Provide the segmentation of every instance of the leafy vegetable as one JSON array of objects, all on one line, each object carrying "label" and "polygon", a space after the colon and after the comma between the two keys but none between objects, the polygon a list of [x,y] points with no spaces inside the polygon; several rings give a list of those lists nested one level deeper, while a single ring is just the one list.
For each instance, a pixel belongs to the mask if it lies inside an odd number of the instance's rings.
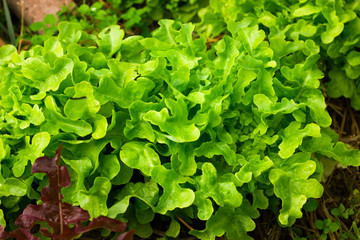
[{"label": "leafy vegetable", "polygon": [[[24,201],[39,198],[32,186],[44,186],[46,182],[41,175],[29,173],[30,165],[36,157],[53,152],[63,142],[63,160],[69,171],[72,183],[68,188],[63,189],[64,201],[88,210],[91,220],[104,215],[125,221],[137,230],[136,234],[144,239],[152,234],[151,223],[156,213],[167,216],[168,236],[177,237],[179,226],[176,215],[188,221],[199,219],[204,222],[205,229],[195,229],[189,232],[200,239],[214,239],[225,234],[228,239],[249,239],[247,233],[255,228],[254,219],[260,216],[259,209],[268,209],[270,200],[279,199],[279,223],[284,226],[291,226],[302,214],[301,209],[308,199],[321,197],[323,190],[320,181],[323,169],[320,159],[324,156],[344,165],[360,166],[360,152],[338,141],[337,135],[329,129],[331,122],[321,90],[321,80],[328,75],[332,78],[343,79],[343,70],[348,75],[345,88],[336,87],[338,97],[342,94],[356,99],[354,90],[358,57],[355,50],[357,39],[348,43],[349,49],[340,52],[339,39],[348,31],[346,26],[356,24],[358,6],[352,2],[345,6],[339,1],[302,1],[291,5],[282,1],[221,1],[191,1],[182,5],[177,1],[168,1],[166,7],[172,9],[189,8],[181,18],[186,21],[194,18],[192,6],[204,6],[199,12],[200,22],[196,24],[160,19],[158,28],[141,36],[127,36],[119,26],[108,26],[107,19],[104,28],[97,31],[80,20],[59,23],[48,36],[30,49],[19,54],[10,46],[0,47],[0,120],[2,183],[17,189],[0,195],[2,203],[5,196],[15,196]],[[129,21],[126,27],[138,24],[145,13],[131,7],[135,2],[110,1],[115,6],[130,7],[123,17]],[[345,69],[332,68],[331,72],[323,65],[330,55],[330,65],[342,59],[349,50]],[[77,11],[99,18],[92,9],[101,10],[100,2],[88,8],[82,5]],[[10,228],[14,221],[7,208],[0,217],[0,222]],[[156,4],[163,1],[147,1],[146,9],[157,11]],[[18,202],[8,209],[17,212]],[[330,92],[334,82],[330,82],[328,88]]]},{"label": "leafy vegetable", "polygon": [[[283,48],[285,52],[300,47],[296,42],[320,49],[321,59],[318,61],[331,81],[327,85],[327,91],[328,95],[335,98],[344,96],[351,99],[352,107],[359,111],[360,103],[359,97],[360,91],[359,85],[360,74],[358,56],[360,44],[360,35],[358,34],[360,27],[360,8],[356,0],[344,1],[317,1],[313,0],[299,1],[283,1],[277,0],[270,3],[266,1],[243,1],[239,2],[232,0],[222,0],[220,1],[209,1],[209,5],[198,13],[202,20],[199,25],[200,29],[209,36],[216,37],[220,33],[212,29],[218,29],[223,32],[227,30],[232,31],[235,22],[249,22],[260,24],[268,32],[270,43],[279,43],[280,39],[284,37],[288,41],[287,45],[277,46],[279,50]],[[309,74],[309,71],[299,71],[297,77],[301,74]],[[245,46],[250,50],[251,46]],[[253,36],[255,38],[255,30]]]},{"label": "leafy vegetable", "polygon": [[[110,218],[102,216],[95,218],[87,225],[82,224],[83,221],[88,221],[90,217],[87,211],[75,206],[62,202],[61,188],[69,186],[71,182],[69,172],[65,166],[60,166],[61,154],[62,146],[60,146],[56,153],[54,158],[41,157],[36,160],[32,168],[32,173],[45,173],[49,178],[49,185],[42,189],[41,205],[28,205],[17,219],[15,223],[19,228],[9,233],[5,233],[3,226],[0,226],[0,236],[3,240],[12,237],[18,239],[39,239],[38,237],[34,237],[31,232],[34,225],[39,221],[47,222],[52,229],[51,231],[46,228],[40,228],[41,235],[55,239],[72,239],[81,234],[97,228],[105,228],[112,231],[119,232],[125,232],[126,224]],[[132,230],[121,235],[116,239],[130,239],[133,234]]]}]

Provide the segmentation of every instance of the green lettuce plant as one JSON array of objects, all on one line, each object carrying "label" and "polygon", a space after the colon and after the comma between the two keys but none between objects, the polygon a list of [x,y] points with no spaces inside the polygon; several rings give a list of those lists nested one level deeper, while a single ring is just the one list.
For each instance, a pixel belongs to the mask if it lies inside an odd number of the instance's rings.
[{"label": "green lettuce plant", "polygon": [[243,21],[257,23],[271,37],[277,37],[284,38],[288,41],[295,41],[300,40],[307,41],[308,46],[315,46],[320,48],[319,68],[325,73],[326,80],[330,80],[327,84],[327,93],[330,97],[337,98],[343,96],[347,98],[351,98],[351,105],[355,110],[360,110],[360,55],[359,51],[360,47],[360,6],[359,1],[353,0],[303,0],[299,1],[295,0],[273,0],[269,1],[263,0],[258,1],[210,0],[209,5],[199,11],[199,16],[201,20],[198,27],[203,33],[210,37],[215,37],[222,33],[230,31],[233,22]]},{"label": "green lettuce plant", "polygon": [[308,198],[320,198],[324,190],[320,183],[323,167],[320,159],[325,157],[345,165],[360,166],[360,152],[338,141],[337,136],[329,127],[331,122],[322,93],[319,89],[324,73],[318,66],[320,48],[311,40],[287,39],[285,35],[268,35],[256,22],[245,20],[228,23],[229,34],[209,48],[203,36],[194,34],[194,24],[185,24],[170,20],[159,20],[160,27],[152,33],[152,37],[132,36],[124,38],[124,31],[115,25],[105,28],[97,35],[88,34],[79,23],[61,22],[57,27],[59,33],[44,42],[18,54],[13,46],[0,47],[0,149],[1,173],[0,177],[1,225],[11,229],[15,213],[22,206],[22,202],[41,198],[34,188],[46,185],[46,179],[40,174],[32,174],[30,170],[35,159],[45,154],[50,155],[63,142],[63,161],[69,170],[72,184],[63,190],[64,201],[87,210],[93,219],[101,215],[125,221],[130,229],[135,229],[138,236],[145,238],[152,234],[151,224],[156,214],[163,215],[164,224],[168,224],[167,236],[176,237],[180,230],[179,217],[190,224],[196,219],[204,222],[205,229],[192,229],[189,233],[201,239],[214,239],[225,234],[228,239],[251,239],[246,233],[255,230],[254,219],[260,216],[259,209],[268,209],[270,201],[282,200],[278,218],[281,226],[291,226],[302,214],[301,210]]},{"label": "green lettuce plant", "polygon": [[[325,73],[326,87],[326,92],[330,97],[337,98],[343,96],[351,99],[352,108],[360,110],[360,56],[359,52],[360,46],[360,4],[355,0],[304,0],[300,1],[292,0],[251,1],[247,0],[242,1],[228,0],[194,0],[190,1],[176,0],[135,0],[129,1],[107,0],[104,6],[100,1],[90,5],[84,4],[74,8],[65,8],[58,13],[59,19],[80,23],[86,31],[96,34],[103,28],[113,24],[122,23],[130,35],[140,31],[143,36],[150,36],[150,32],[154,27],[157,20],[164,18],[169,18],[184,22],[196,22],[197,31],[207,37],[217,40],[225,34],[230,34],[233,22],[245,21],[257,24],[270,36],[285,37],[286,41],[309,40],[307,44],[316,46],[320,48],[318,66]],[[44,29],[45,36],[32,35],[33,44],[42,44],[50,36],[56,34],[56,18],[49,16],[43,22],[34,24],[29,28],[34,31]]]}]

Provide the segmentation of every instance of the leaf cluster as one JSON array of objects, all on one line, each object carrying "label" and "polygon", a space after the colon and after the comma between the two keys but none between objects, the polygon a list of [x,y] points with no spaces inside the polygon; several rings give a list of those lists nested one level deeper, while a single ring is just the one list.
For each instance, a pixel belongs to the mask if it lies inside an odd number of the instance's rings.
[{"label": "leaf cluster", "polygon": [[[197,25],[164,19],[159,21],[159,27],[148,37],[137,35],[124,37],[126,32],[117,25],[112,25],[92,34],[79,22],[60,22],[54,29],[53,34],[40,44],[18,54],[13,46],[0,47],[0,136],[0,198],[3,210],[0,214],[0,225],[13,222],[13,212],[17,212],[24,201],[41,198],[34,187],[47,185],[43,175],[32,174],[30,169],[36,158],[54,151],[63,142],[63,160],[69,170],[72,184],[62,190],[64,201],[87,210],[92,219],[102,215],[128,222],[129,228],[137,229],[136,234],[143,238],[149,237],[153,231],[150,224],[158,214],[168,226],[165,236],[178,237],[180,230],[179,217],[189,223],[200,220],[206,227],[193,229],[189,233],[201,239],[214,239],[225,234],[228,239],[250,239],[247,233],[255,229],[255,220],[260,214],[259,210],[275,205],[278,209],[278,221],[283,226],[291,226],[302,214],[302,208],[309,198],[319,198],[324,191],[320,182],[323,171],[323,158],[344,165],[360,166],[360,152],[338,141],[337,135],[330,129],[331,119],[327,111],[320,83],[327,71],[321,64],[323,57],[323,46],[337,36],[332,27],[322,35],[309,24],[303,28],[300,21],[294,21],[294,16],[310,16],[332,10],[322,1],[316,1],[319,7],[290,9],[279,1],[263,2],[244,1],[240,4],[230,1],[210,1],[208,8],[199,12],[201,22]],[[325,20],[320,17],[314,19],[318,29],[326,28]],[[210,45],[205,36],[218,36],[219,40]]]},{"label": "leaf cluster", "polygon": [[[61,154],[62,145],[56,152],[54,159],[45,156],[36,159],[32,167],[32,173],[45,173],[49,179],[49,185],[43,188],[41,192],[42,205],[34,205],[30,204],[26,207],[21,215],[17,218],[15,223],[19,228],[9,233],[5,232],[3,226],[0,225],[0,239],[14,238],[19,239],[40,239],[33,235],[32,229],[39,221],[48,223],[52,230],[51,231],[47,228],[41,228],[40,233],[44,236],[53,239],[73,239],[83,233],[99,228],[106,229],[117,232],[124,232],[126,228],[126,224],[117,220],[102,216],[93,219],[86,226],[82,223],[89,221],[90,217],[88,212],[76,206],[71,206],[70,204],[62,202],[63,197],[61,193],[61,188],[69,186],[71,182],[68,170],[65,166],[60,166]],[[133,231],[123,233],[115,239],[119,240],[132,239]]]},{"label": "leaf cluster", "polygon": [[[288,40],[313,40],[309,44],[319,47],[321,57],[318,61],[320,67],[330,81],[326,85],[329,97],[337,98],[342,96],[352,99],[352,107],[358,110],[360,109],[360,63],[359,59],[360,39],[360,16],[360,6],[355,0],[345,2],[341,0],[323,1],[316,0],[296,1],[256,1],[243,1],[239,2],[232,0],[211,1],[201,0],[186,1],[172,0],[140,0],[126,1],[110,0],[105,2],[96,2],[90,5],[83,4],[78,7],[64,7],[58,14],[60,21],[67,21],[78,22],[89,32],[98,32],[102,29],[113,24],[122,24],[128,34],[133,35],[139,33],[144,36],[149,36],[157,21],[164,18],[169,18],[184,22],[196,22],[197,31],[210,38],[216,38],[220,35],[229,33],[229,26],[233,22],[246,20],[257,24],[270,36],[284,36]],[[43,22],[33,24],[30,28],[34,32],[44,28],[45,36],[32,35],[33,44],[43,43],[49,35],[56,33],[55,18],[49,15]]]},{"label": "leaf cluster", "polygon": [[199,11],[200,20],[199,27],[204,33],[211,37],[215,37],[222,32],[226,32],[228,27],[232,22],[245,21],[249,21],[259,24],[261,28],[270,36],[280,36],[292,41],[300,40],[311,41],[311,45],[319,47],[321,57],[318,62],[319,66],[324,72],[329,81],[326,85],[327,89],[327,93],[330,97],[337,98],[343,96],[347,98],[351,98],[351,104],[354,109],[360,110],[360,55],[359,51],[360,47],[360,6],[357,0],[352,0],[347,1],[339,0],[320,0],[286,1],[279,0],[271,1],[245,1],[222,0],[218,1],[209,1],[209,5],[205,8]]},{"label": "leaf cluster", "polygon": [[355,239],[359,237],[359,232],[356,220],[353,221],[350,229],[342,229],[342,223],[341,219],[345,219],[346,220],[350,218],[348,217],[354,214],[354,213],[353,209],[346,209],[344,205],[342,204],[337,208],[335,208],[331,210],[332,219],[328,218],[323,220],[318,220],[315,222],[315,226],[320,230],[322,231],[321,238],[322,239],[327,239],[329,232],[338,233],[342,240],[343,239]]}]

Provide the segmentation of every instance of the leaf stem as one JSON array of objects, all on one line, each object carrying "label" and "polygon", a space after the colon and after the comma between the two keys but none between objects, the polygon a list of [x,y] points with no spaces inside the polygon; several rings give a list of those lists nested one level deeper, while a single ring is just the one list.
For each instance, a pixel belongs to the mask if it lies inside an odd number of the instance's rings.
[{"label": "leaf stem", "polygon": [[176,215],[176,216],[189,230],[193,230],[195,229],[191,227],[191,226],[178,216]]},{"label": "leaf stem", "polygon": [[[64,225],[62,207],[62,202],[61,187],[61,182],[60,175],[61,175],[60,171],[60,167],[59,167],[57,169],[57,176],[58,192],[58,203],[59,209],[60,227],[60,236],[61,236],[64,230]],[[58,158],[56,161],[58,165],[59,166],[60,166],[61,154],[63,144],[62,146],[61,144],[57,152],[55,157]]]},{"label": "leaf stem", "polygon": [[20,34],[19,39],[20,37],[18,48],[18,53],[20,53],[21,49],[22,42],[23,40],[22,38],[24,26],[24,0],[21,0],[21,25]]}]

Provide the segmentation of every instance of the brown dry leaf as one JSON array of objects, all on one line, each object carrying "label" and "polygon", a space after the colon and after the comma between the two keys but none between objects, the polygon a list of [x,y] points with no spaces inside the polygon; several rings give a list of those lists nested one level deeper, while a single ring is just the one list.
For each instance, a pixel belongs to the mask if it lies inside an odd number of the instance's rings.
[{"label": "brown dry leaf", "polygon": [[6,45],[7,44],[1,37],[0,40],[0,47]]}]

